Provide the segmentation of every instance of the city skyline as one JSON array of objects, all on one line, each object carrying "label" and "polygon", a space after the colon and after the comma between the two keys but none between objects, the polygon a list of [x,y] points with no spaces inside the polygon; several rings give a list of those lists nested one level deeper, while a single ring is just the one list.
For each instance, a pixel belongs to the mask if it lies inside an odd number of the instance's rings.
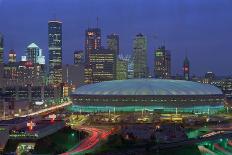
[{"label": "city skyline", "polygon": [[[123,1],[116,5],[115,0],[110,3],[105,3],[102,1],[98,3],[89,4],[90,0],[86,2],[80,1],[77,2],[73,1],[66,2],[63,8],[60,8],[62,1],[57,1],[58,5],[52,6],[51,2],[43,1],[33,1],[35,5],[39,8],[45,5],[44,9],[44,13],[39,14],[31,10],[31,15],[25,14],[25,10],[33,4],[26,0],[27,5],[22,5],[15,1],[6,1],[2,0],[0,4],[0,16],[2,20],[8,18],[9,20],[0,26],[0,31],[5,35],[4,42],[5,40],[4,55],[6,61],[8,50],[15,49],[17,56],[17,60],[25,51],[26,45],[32,42],[36,42],[43,50],[47,61],[48,57],[47,32],[47,22],[52,19],[55,13],[57,18],[63,22],[63,52],[64,64],[72,62],[74,50],[84,50],[84,32],[89,27],[96,27],[96,18],[99,17],[99,26],[102,32],[103,45],[106,46],[106,41],[107,35],[114,33],[118,34],[120,38],[120,53],[127,54],[132,54],[133,39],[137,33],[142,33],[148,37],[148,61],[150,72],[153,67],[153,56],[154,50],[158,48],[165,39],[166,48],[172,53],[172,74],[182,74],[182,61],[184,60],[186,51],[191,64],[191,74],[202,75],[208,71],[213,71],[217,75],[230,75],[230,50],[229,37],[231,32],[228,30],[232,22],[229,18],[232,13],[229,9],[231,3],[227,1],[221,1],[221,3],[214,1],[208,6],[206,1],[201,3],[189,0],[185,2],[172,1],[169,6],[164,2],[158,1],[154,2],[148,1],[141,6],[138,6],[143,2],[138,0],[134,4],[130,1],[124,2],[125,6],[122,6]],[[6,7],[12,6],[13,14],[6,15]],[[14,12],[25,16],[19,19],[23,22],[17,22]],[[75,10],[79,8],[87,15],[82,17]],[[109,10],[114,5],[122,12],[117,15],[115,9]],[[126,6],[131,6],[128,14],[124,14],[126,10]],[[102,11],[96,11],[101,5]],[[163,7],[168,7],[167,11],[162,10]],[[129,19],[128,16],[132,18],[128,22],[123,19]],[[121,16],[122,22],[115,25],[120,19]],[[151,18],[157,14],[160,16],[156,18]],[[24,27],[23,32],[17,29]],[[174,21],[170,18],[179,17]],[[109,16],[104,15],[108,10]],[[28,19],[30,19],[30,23],[25,23]],[[156,11],[153,11],[152,6],[154,6]],[[145,15],[148,19],[142,19]],[[7,32],[8,27],[12,30]],[[108,16],[112,17],[109,21]],[[137,23],[140,18],[140,24]],[[219,24],[224,22],[228,24]],[[23,39],[17,39],[18,36]],[[76,14],[75,17],[70,15]],[[198,24],[194,22],[198,20]],[[139,16],[138,12],[142,13]],[[131,27],[131,24],[136,25]],[[75,35],[71,33],[73,31]],[[40,28],[37,32],[38,27]]]},{"label": "city skyline", "polygon": [[53,154],[70,155],[74,154],[97,155],[149,155],[153,154],[162,155],[170,154],[177,155],[207,155],[232,154],[232,75],[231,68],[232,46],[231,42],[232,30],[232,0],[66,0],[0,0],[0,146],[0,154]]}]

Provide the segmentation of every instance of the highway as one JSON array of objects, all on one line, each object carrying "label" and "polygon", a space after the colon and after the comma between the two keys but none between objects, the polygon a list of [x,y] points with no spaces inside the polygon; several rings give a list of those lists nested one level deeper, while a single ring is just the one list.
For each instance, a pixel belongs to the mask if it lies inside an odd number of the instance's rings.
[{"label": "highway", "polygon": [[168,143],[160,144],[155,146],[150,149],[152,149],[156,150],[157,149],[165,149],[174,147],[178,147],[186,145],[192,145],[198,143],[200,143],[206,141],[210,141],[217,140],[223,138],[228,138],[232,137],[232,133],[231,132],[227,133],[222,132],[222,133],[210,136],[211,137],[205,137],[193,139],[190,139],[183,141]]},{"label": "highway", "polygon": [[45,113],[51,111],[57,110],[64,107],[72,104],[72,102],[70,101],[68,102],[67,102],[54,106],[44,109],[38,111],[28,114],[20,116],[21,117],[33,116]]},{"label": "highway", "polygon": [[100,141],[106,139],[111,133],[111,131],[109,131],[97,128],[91,127],[81,127],[76,130],[81,130],[89,133],[89,136],[85,139],[75,148],[65,153],[61,154],[62,155],[70,155],[74,154],[83,153],[86,151],[93,149]]}]

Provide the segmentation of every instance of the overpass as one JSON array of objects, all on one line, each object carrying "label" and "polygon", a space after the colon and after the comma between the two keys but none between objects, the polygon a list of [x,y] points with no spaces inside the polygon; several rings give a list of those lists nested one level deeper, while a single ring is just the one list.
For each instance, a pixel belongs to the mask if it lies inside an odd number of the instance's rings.
[{"label": "overpass", "polygon": [[54,106],[43,109],[38,111],[34,112],[24,115],[20,116],[21,117],[26,117],[30,116],[31,117],[32,116],[41,115],[55,111],[63,108],[67,106],[72,104],[72,102],[70,101],[66,102],[65,102],[61,104]]}]

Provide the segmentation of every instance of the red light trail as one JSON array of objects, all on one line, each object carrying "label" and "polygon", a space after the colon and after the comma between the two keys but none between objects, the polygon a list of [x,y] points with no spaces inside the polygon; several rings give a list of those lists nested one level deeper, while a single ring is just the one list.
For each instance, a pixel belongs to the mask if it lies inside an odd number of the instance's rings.
[{"label": "red light trail", "polygon": [[90,127],[83,127],[79,129],[87,132],[91,135],[90,136],[86,138],[86,139],[82,141],[80,145],[79,145],[74,149],[68,152],[61,154],[64,155],[68,155],[76,153],[80,153],[91,149],[95,147],[99,141],[104,140],[113,132],[111,131],[104,131],[106,130]]}]

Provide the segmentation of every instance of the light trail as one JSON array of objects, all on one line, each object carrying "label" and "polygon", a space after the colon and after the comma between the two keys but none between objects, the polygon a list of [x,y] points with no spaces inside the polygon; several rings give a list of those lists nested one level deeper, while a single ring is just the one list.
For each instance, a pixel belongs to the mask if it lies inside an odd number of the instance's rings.
[{"label": "light trail", "polygon": [[218,144],[216,144],[218,143],[214,144],[214,147],[218,150],[222,152],[223,154],[228,155],[232,155],[232,153],[229,152],[222,147]]},{"label": "light trail", "polygon": [[24,117],[37,115],[50,111],[56,110],[62,108],[71,104],[73,103],[71,102],[65,102],[65,103],[55,106],[40,110],[39,111],[28,114],[21,116],[19,117]]},{"label": "light trail", "polygon": [[213,152],[207,148],[203,146],[198,146],[198,148],[200,151],[200,152],[209,154],[210,155],[215,155],[217,154]]},{"label": "light trail", "polygon": [[81,153],[85,151],[93,149],[101,140],[105,140],[111,133],[112,135],[112,131],[107,131],[105,130],[92,127],[83,127],[78,129],[81,130],[88,132],[91,135],[86,138],[86,139],[81,142],[81,144],[72,150],[62,154],[60,155],[69,155],[79,153]]}]

